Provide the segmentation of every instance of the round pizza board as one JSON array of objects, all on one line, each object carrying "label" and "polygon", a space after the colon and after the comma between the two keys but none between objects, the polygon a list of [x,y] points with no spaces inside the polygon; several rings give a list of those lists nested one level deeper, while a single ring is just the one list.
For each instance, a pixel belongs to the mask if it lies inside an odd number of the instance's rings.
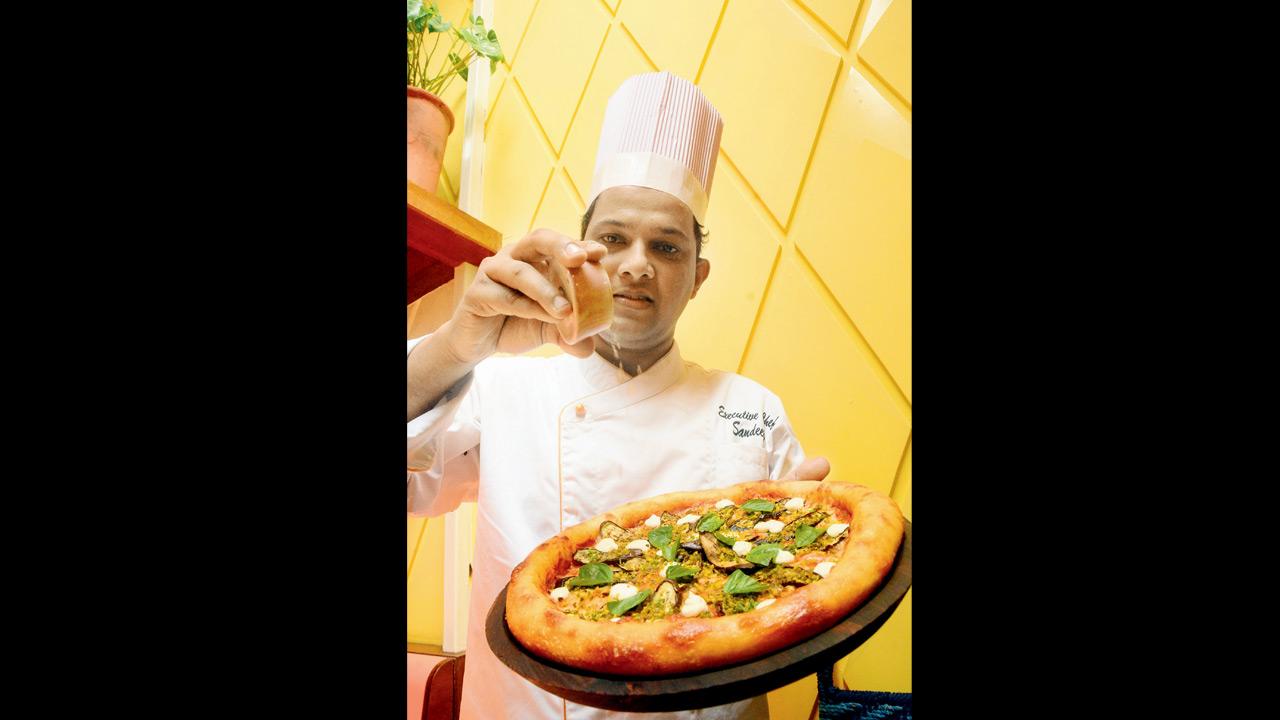
[{"label": "round pizza board", "polygon": [[662,712],[716,706],[760,695],[805,677],[843,658],[872,636],[893,613],[911,585],[912,524],[906,520],[904,537],[890,572],[884,583],[867,601],[833,627],[805,641],[748,662],[697,673],[657,677],[633,677],[599,674],[563,666],[530,653],[511,635],[505,620],[506,588],[499,594],[487,615],[485,627],[487,641],[495,655],[511,669],[540,688],[573,702],[604,709],[634,712]]}]

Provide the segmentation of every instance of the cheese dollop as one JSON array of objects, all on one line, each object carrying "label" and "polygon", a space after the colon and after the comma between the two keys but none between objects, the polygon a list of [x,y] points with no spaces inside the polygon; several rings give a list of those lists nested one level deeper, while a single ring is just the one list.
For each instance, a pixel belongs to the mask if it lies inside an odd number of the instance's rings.
[{"label": "cheese dollop", "polygon": [[619,583],[611,586],[609,596],[610,600],[624,600],[637,594],[639,589],[634,585],[629,583]]},{"label": "cheese dollop", "polygon": [[657,528],[661,523],[660,519],[656,514],[648,517],[644,524],[651,528]]},{"label": "cheese dollop", "polygon": [[610,552],[615,551],[618,547],[617,542],[611,538],[603,538],[596,543],[594,547],[597,550],[601,552]]},{"label": "cheese dollop", "polygon": [[688,592],[680,608],[681,615],[685,617],[693,617],[698,615],[703,612],[707,611],[708,607],[704,599],[693,592]]},{"label": "cheese dollop", "polygon": [[822,577],[826,578],[835,564],[833,561],[824,561],[815,566],[814,572]]},{"label": "cheese dollop", "polygon": [[740,540],[735,542],[732,548],[735,553],[740,556],[744,556],[750,552],[753,546],[750,542],[744,540]]}]

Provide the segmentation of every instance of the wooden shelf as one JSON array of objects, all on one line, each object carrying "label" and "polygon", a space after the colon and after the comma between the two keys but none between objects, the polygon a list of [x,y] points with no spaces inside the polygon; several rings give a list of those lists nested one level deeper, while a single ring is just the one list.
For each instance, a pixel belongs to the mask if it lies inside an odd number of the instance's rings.
[{"label": "wooden shelf", "polygon": [[477,266],[483,258],[494,254],[501,246],[501,234],[463,211],[446,203],[413,183],[407,183],[407,303],[411,303],[432,290],[453,279],[453,269],[465,261]]}]

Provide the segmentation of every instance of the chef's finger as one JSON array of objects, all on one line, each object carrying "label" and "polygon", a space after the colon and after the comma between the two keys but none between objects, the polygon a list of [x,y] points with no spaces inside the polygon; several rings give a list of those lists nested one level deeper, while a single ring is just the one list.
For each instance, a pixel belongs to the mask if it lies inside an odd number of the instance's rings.
[{"label": "chef's finger", "polygon": [[511,257],[528,262],[534,262],[550,259],[570,268],[577,267],[589,259],[600,259],[591,257],[589,250],[585,249],[582,243],[570,237],[550,229],[540,228],[531,232],[512,246],[510,253]]},{"label": "chef's finger", "polygon": [[[483,260],[479,268],[488,279],[518,293],[540,305],[553,321],[569,314],[571,306],[568,300],[560,294],[559,289],[530,264],[509,258],[493,256]],[[519,315],[524,318],[532,315]]]},{"label": "chef's finger", "polygon": [[588,252],[588,260],[597,262],[604,258],[608,253],[608,248],[601,243],[588,240],[581,243],[582,247]]}]

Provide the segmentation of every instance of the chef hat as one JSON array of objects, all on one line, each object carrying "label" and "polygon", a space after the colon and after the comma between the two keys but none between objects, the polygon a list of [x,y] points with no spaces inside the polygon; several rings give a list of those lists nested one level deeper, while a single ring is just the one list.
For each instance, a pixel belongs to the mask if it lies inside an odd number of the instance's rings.
[{"label": "chef hat", "polygon": [[704,219],[723,127],[720,114],[698,88],[687,80],[665,71],[633,76],[625,80],[608,102],[602,127],[589,203],[610,187],[629,185],[648,187],[669,193],[686,203],[700,224]]}]

